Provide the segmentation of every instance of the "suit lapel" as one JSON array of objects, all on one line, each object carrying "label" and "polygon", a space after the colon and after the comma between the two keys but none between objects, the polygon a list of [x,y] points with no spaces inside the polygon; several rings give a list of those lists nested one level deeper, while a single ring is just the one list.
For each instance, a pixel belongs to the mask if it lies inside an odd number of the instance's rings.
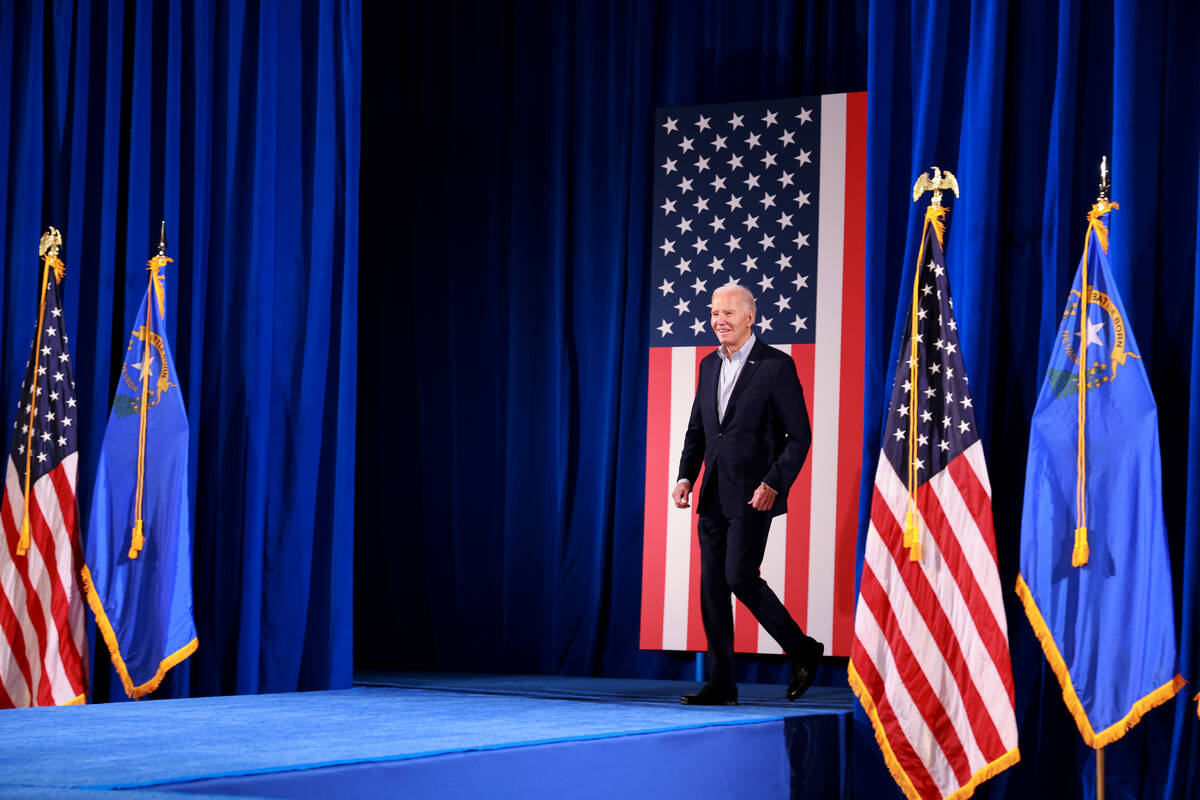
[{"label": "suit lapel", "polygon": [[709,420],[715,425],[719,425],[717,410],[717,395],[719,387],[721,364],[718,354],[711,354],[716,363],[707,371],[701,366],[700,383],[697,390],[701,393],[703,399],[702,413],[706,416],[706,426]]}]

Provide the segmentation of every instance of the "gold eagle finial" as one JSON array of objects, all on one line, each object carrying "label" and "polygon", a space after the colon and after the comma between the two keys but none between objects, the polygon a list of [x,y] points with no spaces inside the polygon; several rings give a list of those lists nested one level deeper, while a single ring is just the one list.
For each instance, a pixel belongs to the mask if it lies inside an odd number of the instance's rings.
[{"label": "gold eagle finial", "polygon": [[926,172],[921,174],[914,185],[913,192],[913,199],[915,203],[926,190],[932,190],[933,194],[931,207],[941,207],[942,190],[952,191],[957,198],[959,194],[958,182],[952,172],[944,171],[935,166],[931,169],[933,173],[932,180]]},{"label": "gold eagle finial", "polygon": [[41,236],[39,247],[39,256],[43,257],[53,249],[56,250],[62,246],[62,239],[60,231],[52,226]]}]

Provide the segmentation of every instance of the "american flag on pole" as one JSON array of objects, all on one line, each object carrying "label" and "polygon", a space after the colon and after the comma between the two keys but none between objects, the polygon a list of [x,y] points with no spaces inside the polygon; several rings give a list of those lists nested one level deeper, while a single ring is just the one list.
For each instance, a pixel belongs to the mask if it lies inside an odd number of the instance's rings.
[{"label": "american flag on pole", "polygon": [[[848,656],[851,645],[863,410],[863,263],[865,204],[866,94],[857,93],[657,110],[655,164],[642,605],[640,644],[642,649],[706,650],[699,605],[700,563],[695,512],[675,509],[670,500],[696,385],[699,361],[717,347],[709,322],[711,291],[730,281],[747,286],[757,298],[756,336],[792,356],[805,392],[814,437],[809,456],[788,497],[788,513],[774,518],[761,573],[804,630],[827,645],[826,654]],[[779,647],[740,603],[735,602],[735,651],[779,654]]]},{"label": "american flag on pole", "polygon": [[876,737],[893,777],[910,800],[969,796],[978,784],[1019,760],[1010,656],[992,521],[991,490],[958,339],[940,237],[945,208],[930,207],[900,351],[896,361],[881,454],[877,468],[848,673],[850,683],[873,724]]},{"label": "american flag on pole", "polygon": [[[0,516],[5,546],[0,551],[0,708],[84,703],[86,698],[87,647],[84,632],[84,602],[78,579],[82,564],[75,491],[78,464],[76,401],[59,288],[63,268],[56,255],[49,253],[39,305],[40,314],[20,396],[6,468],[5,494],[0,502]],[[28,542],[22,539],[28,492]]]}]

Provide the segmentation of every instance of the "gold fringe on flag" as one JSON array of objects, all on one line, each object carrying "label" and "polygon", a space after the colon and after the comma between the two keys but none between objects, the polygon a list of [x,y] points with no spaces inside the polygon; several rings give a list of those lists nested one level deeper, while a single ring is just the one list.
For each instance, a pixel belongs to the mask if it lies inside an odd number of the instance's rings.
[{"label": "gold fringe on flag", "polygon": [[134,700],[138,700],[154,692],[160,685],[168,671],[182,662],[195,653],[198,648],[198,639],[194,638],[177,651],[161,661],[155,673],[148,681],[136,686],[121,653],[116,632],[109,618],[94,584],[89,568],[85,564],[80,573],[85,597],[94,614],[98,629],[109,651],[112,664],[120,679],[127,696]]},{"label": "gold fringe on flag", "polygon": [[1102,748],[1118,740],[1136,725],[1147,712],[1171,699],[1182,689],[1187,682],[1178,674],[1134,703],[1122,719],[1099,731],[1094,729],[1076,690],[1067,665],[1041,612],[1022,574],[1018,574],[1016,591],[1048,662],[1061,687],[1064,703],[1075,721],[1085,743],[1094,749]]},{"label": "gold fringe on flag", "polygon": [[[887,734],[874,701],[851,660],[848,666],[848,682],[872,724],[874,735],[888,769],[893,778],[908,800],[924,800],[890,745]],[[980,784],[1020,761],[1019,747],[1015,747],[984,766],[971,776],[967,782],[943,800],[965,800],[973,795]]]}]

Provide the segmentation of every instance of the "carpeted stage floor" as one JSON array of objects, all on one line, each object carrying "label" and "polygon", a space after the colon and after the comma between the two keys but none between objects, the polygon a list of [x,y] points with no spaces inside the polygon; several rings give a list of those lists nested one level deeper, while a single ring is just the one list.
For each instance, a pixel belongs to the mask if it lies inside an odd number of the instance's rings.
[{"label": "carpeted stage floor", "polygon": [[796,704],[782,699],[783,686],[742,685],[742,705],[712,708],[684,707],[677,698],[696,683],[581,678],[403,674],[362,674],[353,690],[158,701],[65,708],[25,709],[0,713],[0,798],[100,800],[112,797],[160,798],[181,796],[301,798],[400,797],[595,797],[638,796],[741,797],[840,797],[846,777],[846,736],[852,698],[848,690],[816,687]]}]

